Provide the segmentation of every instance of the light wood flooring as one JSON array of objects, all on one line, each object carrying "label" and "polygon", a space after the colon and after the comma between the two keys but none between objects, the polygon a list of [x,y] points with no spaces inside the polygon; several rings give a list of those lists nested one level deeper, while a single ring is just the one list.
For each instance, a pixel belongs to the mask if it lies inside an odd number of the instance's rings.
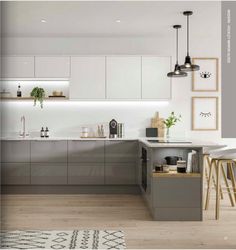
[{"label": "light wood flooring", "polygon": [[220,221],[214,219],[214,209],[213,197],[210,210],[204,213],[204,222],[162,222],[152,221],[150,214],[141,196],[137,195],[2,195],[2,228],[10,230],[19,229],[23,230],[26,229],[51,230],[56,229],[60,230],[73,229],[120,229],[124,231],[127,248],[178,248],[182,249],[187,248],[227,248],[236,249],[236,207],[231,207],[227,197],[225,196],[220,212]]}]

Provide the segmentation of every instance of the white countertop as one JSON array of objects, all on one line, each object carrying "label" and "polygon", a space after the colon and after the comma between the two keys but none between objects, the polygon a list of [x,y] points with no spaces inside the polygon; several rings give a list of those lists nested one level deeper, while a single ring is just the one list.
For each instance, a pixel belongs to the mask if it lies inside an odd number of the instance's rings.
[{"label": "white countertop", "polygon": [[47,138],[36,137],[28,136],[24,138],[19,136],[15,137],[16,136],[5,136],[7,137],[2,137],[1,140],[18,141],[22,140],[27,141],[61,141],[65,140],[82,141],[95,141],[93,140],[100,141],[138,141],[151,148],[166,147],[208,147],[212,149],[221,147],[226,145],[221,145],[213,142],[199,141],[188,139],[181,139],[169,138],[170,142],[165,143],[161,142],[158,143],[154,142],[155,143],[147,141],[150,140],[163,140],[163,138],[159,138],[155,137],[155,138],[139,137],[135,137],[113,138],[81,138],[78,136],[54,136]]}]

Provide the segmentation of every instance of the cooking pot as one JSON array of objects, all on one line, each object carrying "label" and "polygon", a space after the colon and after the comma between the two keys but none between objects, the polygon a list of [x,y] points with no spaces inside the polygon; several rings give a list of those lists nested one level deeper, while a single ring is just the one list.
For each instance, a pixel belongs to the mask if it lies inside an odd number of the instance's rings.
[{"label": "cooking pot", "polygon": [[169,156],[165,157],[165,158],[167,165],[177,165],[177,161],[180,160],[182,160],[182,157],[174,156]]}]

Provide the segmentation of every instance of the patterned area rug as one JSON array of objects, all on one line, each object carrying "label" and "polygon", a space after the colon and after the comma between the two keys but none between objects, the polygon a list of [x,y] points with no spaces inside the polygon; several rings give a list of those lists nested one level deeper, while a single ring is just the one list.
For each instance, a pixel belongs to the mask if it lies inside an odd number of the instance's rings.
[{"label": "patterned area rug", "polygon": [[25,231],[3,231],[0,236],[1,242],[1,249],[125,249],[124,233],[122,231],[104,230],[84,230],[62,231],[40,231],[29,230]]}]

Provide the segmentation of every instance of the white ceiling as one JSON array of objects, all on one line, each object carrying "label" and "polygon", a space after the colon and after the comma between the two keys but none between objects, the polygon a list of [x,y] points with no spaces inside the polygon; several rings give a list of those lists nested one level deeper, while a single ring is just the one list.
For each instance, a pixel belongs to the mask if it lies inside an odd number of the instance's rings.
[{"label": "white ceiling", "polygon": [[[2,32],[4,36],[11,36],[22,37],[26,36],[33,37],[50,37],[55,36],[59,37],[92,36],[108,36],[112,37],[121,36],[165,36],[171,32],[171,26],[174,24],[183,24],[185,29],[186,18],[181,14],[184,10],[191,10],[195,12],[191,19],[191,28],[202,36],[200,24],[204,23],[203,31],[208,31],[206,35],[214,34],[215,30],[220,28],[213,25],[215,20],[220,18],[220,2],[193,2],[189,1],[177,2],[152,2],[106,2],[63,2],[55,1],[53,2],[2,2]],[[46,24],[41,22],[42,18],[46,20]],[[119,23],[115,22],[118,19],[122,21]]]}]

